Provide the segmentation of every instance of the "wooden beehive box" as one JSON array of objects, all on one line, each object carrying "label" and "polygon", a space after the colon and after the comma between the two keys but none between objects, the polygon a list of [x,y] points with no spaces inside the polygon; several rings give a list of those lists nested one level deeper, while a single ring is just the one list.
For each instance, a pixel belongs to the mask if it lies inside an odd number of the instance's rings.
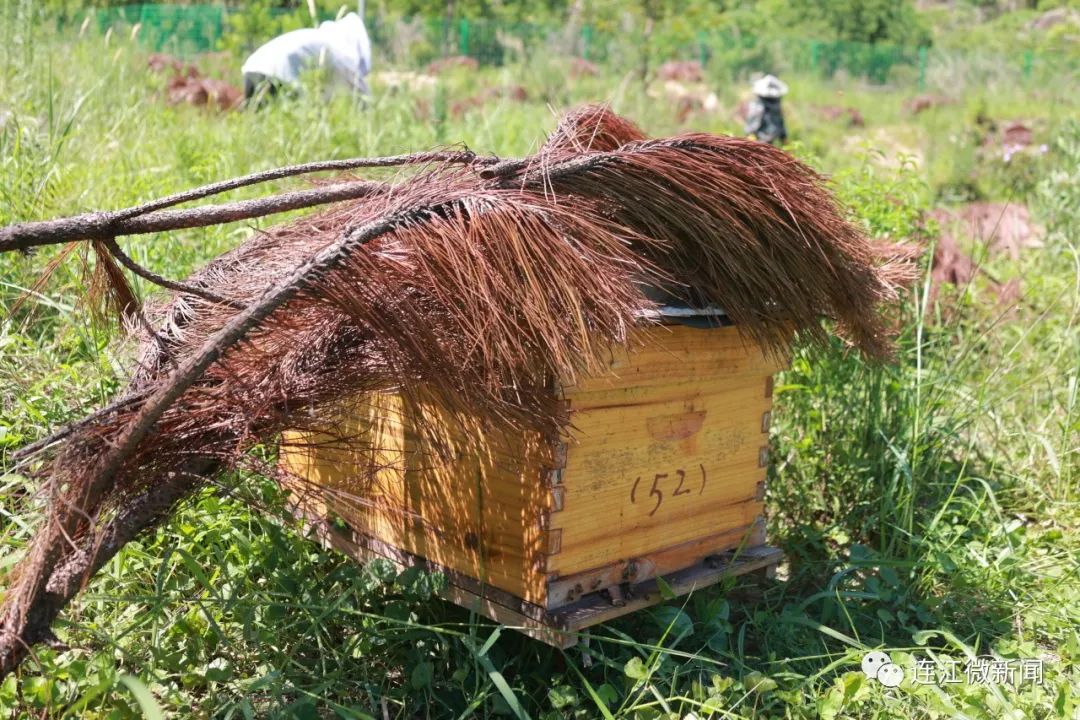
[{"label": "wooden beehive box", "polygon": [[358,558],[384,557],[404,565],[419,563],[447,574],[449,598],[551,643],[566,645],[577,630],[660,600],[655,578],[661,575],[677,594],[715,582],[725,575],[774,566],[780,553],[765,545],[762,511],[773,374],[779,366],[731,327],[699,329],[678,325],[640,327],[641,349],[611,353],[609,372],[556,388],[568,404],[572,426],[569,439],[551,446],[523,433],[466,432],[435,406],[406,402],[390,392],[361,399],[342,424],[341,436],[364,439],[361,451],[309,436],[283,438],[281,464],[316,490],[296,494],[298,510],[319,531],[325,542]]}]

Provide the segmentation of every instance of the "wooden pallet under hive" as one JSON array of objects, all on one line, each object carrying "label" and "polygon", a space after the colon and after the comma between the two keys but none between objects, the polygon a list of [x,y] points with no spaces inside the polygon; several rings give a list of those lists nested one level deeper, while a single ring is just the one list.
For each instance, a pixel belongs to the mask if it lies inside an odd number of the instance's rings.
[{"label": "wooden pallet under hive", "polygon": [[280,456],[283,469],[306,480],[303,492],[295,493],[297,509],[327,543],[360,560],[383,556],[401,565],[419,564],[447,574],[449,599],[555,645],[572,644],[576,631],[662,600],[655,580],[659,575],[679,595],[718,581],[721,577],[775,566],[781,553],[765,544],[762,510],[773,376],[779,365],[731,327],[696,329],[679,324],[640,327],[634,352],[612,351],[608,372],[555,386],[570,411],[570,438],[553,444],[525,433],[465,429],[438,407],[384,393],[361,398],[343,416],[336,438],[285,433]]}]

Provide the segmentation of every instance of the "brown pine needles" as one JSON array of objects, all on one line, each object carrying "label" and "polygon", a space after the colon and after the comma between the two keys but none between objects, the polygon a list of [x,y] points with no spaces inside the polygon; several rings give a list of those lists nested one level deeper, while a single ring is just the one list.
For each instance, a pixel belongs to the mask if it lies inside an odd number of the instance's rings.
[{"label": "brown pine needles", "polygon": [[[818,174],[770,144],[699,134],[650,141],[631,123],[602,107],[587,107],[564,118],[537,155],[519,160],[480,159],[467,151],[301,166],[220,183],[125,211],[0,229],[0,247],[11,250],[83,239],[93,241],[106,286],[121,289],[114,306],[125,314],[142,313],[126,290],[121,265],[172,290],[171,299],[135,326],[143,347],[128,387],[114,405],[62,430],[56,441],[35,443],[50,505],[30,548],[9,579],[0,614],[0,677],[14,669],[34,644],[46,640],[58,612],[127,541],[157,524],[210,478],[242,462],[251,447],[292,428],[326,432],[334,426],[333,409],[341,399],[392,388],[413,402],[436,402],[476,430],[525,427],[551,436],[565,431],[566,417],[548,389],[550,378],[588,372],[609,345],[627,343],[628,332],[649,305],[642,286],[658,286],[687,302],[718,305],[756,341],[783,354],[796,331],[814,340],[825,337],[821,317],[834,319],[837,331],[870,357],[887,356],[890,344],[880,311],[911,273],[910,263],[884,263],[857,227],[847,221]],[[236,205],[167,212],[166,207],[265,179],[310,171],[425,162],[420,171],[389,184],[362,183],[321,197],[335,206],[255,236],[179,284],[139,270],[116,246],[114,236],[181,219],[184,225],[229,221]],[[275,212],[279,202],[243,206]],[[303,203],[321,199],[307,190]]]}]

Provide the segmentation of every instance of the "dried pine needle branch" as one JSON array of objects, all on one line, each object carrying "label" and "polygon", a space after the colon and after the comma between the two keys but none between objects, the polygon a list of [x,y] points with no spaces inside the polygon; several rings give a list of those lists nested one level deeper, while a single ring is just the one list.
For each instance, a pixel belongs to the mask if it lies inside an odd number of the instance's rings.
[{"label": "dried pine needle branch", "polygon": [[[886,263],[836,204],[819,174],[772,146],[734,138],[695,135],[653,140],[605,107],[588,107],[566,116],[535,156],[514,160],[478,159],[470,152],[400,156],[390,164],[417,164],[418,170],[389,184],[357,181],[331,187],[358,188],[353,196],[322,195],[329,208],[255,235],[183,281],[162,283],[173,292],[166,304],[145,311],[151,327],[134,326],[142,347],[127,388],[109,407],[24,450],[38,452],[49,506],[29,550],[11,575],[0,611],[0,677],[14,669],[34,644],[50,638],[50,625],[64,606],[127,541],[162,522],[181,502],[247,457],[248,449],[287,430],[333,433],[335,405],[342,399],[392,388],[408,403],[435,403],[477,435],[494,428],[527,430],[550,438],[565,432],[565,412],[548,390],[548,378],[590,372],[610,344],[623,344],[649,304],[641,285],[661,286],[688,302],[718,304],[758,342],[784,353],[794,331],[820,340],[825,316],[856,347],[874,358],[887,355],[890,341],[880,312],[912,270],[909,263]],[[264,179],[255,174],[123,211],[0,230],[0,251],[87,239],[116,262],[108,267],[112,284],[119,284],[123,267],[144,275],[115,245],[114,236],[141,228],[193,227],[169,222],[228,222],[234,210],[165,208]],[[245,202],[257,212],[273,212],[280,197]],[[340,438],[364,452],[364,438]],[[303,169],[344,169],[316,163]]]}]

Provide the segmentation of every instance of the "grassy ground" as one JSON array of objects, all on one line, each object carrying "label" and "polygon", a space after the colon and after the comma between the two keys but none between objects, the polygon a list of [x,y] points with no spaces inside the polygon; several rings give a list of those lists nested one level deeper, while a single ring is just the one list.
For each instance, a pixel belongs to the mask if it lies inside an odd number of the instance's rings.
[{"label": "grassy ground", "polygon": [[[276,506],[276,489],[253,477],[235,498],[208,492],[160,531],[126,548],[65,614],[59,631],[71,650],[43,650],[0,686],[0,716],[453,718],[498,716],[543,718],[868,717],[1074,718],[1080,701],[1080,493],[1078,489],[1080,314],[1080,130],[1075,99],[1014,85],[970,86],[957,103],[912,117],[903,107],[915,90],[788,77],[794,149],[835,176],[838,192],[873,234],[901,241],[921,237],[919,212],[942,200],[976,196],[1029,204],[1041,224],[1045,246],[1016,260],[985,258],[987,270],[999,279],[1021,278],[1024,296],[1017,306],[998,305],[984,277],[929,302],[925,283],[914,289],[897,315],[903,329],[896,363],[872,367],[836,348],[799,350],[778,384],[768,507],[771,538],[790,558],[779,581],[712,589],[595,629],[588,648],[554,651],[432,598],[440,579],[381,567],[360,568],[303,540],[281,517],[249,513],[249,502]],[[283,103],[263,112],[221,116],[166,104],[140,50],[115,37],[66,43],[62,68],[50,37],[16,27],[6,38],[0,86],[0,223],[121,206],[203,182],[298,160],[401,152],[454,142],[505,155],[527,152],[553,124],[553,107],[604,99],[657,134],[678,129],[671,104],[649,97],[632,78],[610,75],[570,82],[555,63],[447,79],[443,96],[452,99],[483,84],[522,84],[531,94],[528,103],[499,102],[443,119],[436,92],[427,119],[409,94],[380,95],[361,111],[347,101]],[[16,311],[15,300],[32,286],[53,256],[0,256],[0,451],[9,451],[109,397],[122,381],[127,348],[112,342],[117,330],[87,311],[79,258],[71,257]],[[250,225],[125,240],[128,252],[158,272],[177,278],[248,235]],[[0,577],[14,562],[32,530],[31,482],[11,473],[0,478]],[[1030,122],[1050,152],[1005,163],[996,152],[980,150],[972,122],[979,115]],[[1044,677],[1009,684],[966,682],[963,663],[978,655],[1041,667]],[[865,651],[883,648],[908,674],[895,690],[865,679],[858,666]],[[812,108],[827,104],[857,107],[867,127],[851,131],[822,119]],[[916,662],[929,659],[943,670],[956,660],[960,683],[916,683]],[[692,118],[695,130],[737,131],[730,113]],[[742,89],[719,85],[722,104],[733,107]]]}]

